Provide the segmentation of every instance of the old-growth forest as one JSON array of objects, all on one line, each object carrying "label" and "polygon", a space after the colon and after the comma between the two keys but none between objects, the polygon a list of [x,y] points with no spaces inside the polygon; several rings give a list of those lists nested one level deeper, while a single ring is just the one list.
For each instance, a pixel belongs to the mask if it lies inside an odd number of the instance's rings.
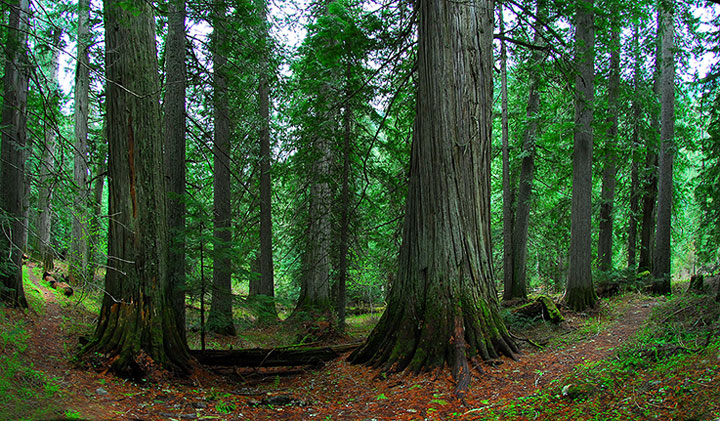
[{"label": "old-growth forest", "polygon": [[265,0],[3,0],[0,4],[1,147],[0,160],[0,419],[58,419],[527,420],[627,419],[710,420],[720,415],[720,2],[599,0],[305,0],[272,2]]}]

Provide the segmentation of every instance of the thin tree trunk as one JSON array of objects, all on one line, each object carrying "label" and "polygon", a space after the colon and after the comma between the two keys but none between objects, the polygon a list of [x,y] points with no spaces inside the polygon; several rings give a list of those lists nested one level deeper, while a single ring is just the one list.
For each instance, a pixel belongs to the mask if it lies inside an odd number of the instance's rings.
[{"label": "thin tree trunk", "polygon": [[628,229],[628,269],[635,269],[636,263],[637,241],[637,230],[639,210],[639,165],[637,151],[639,147],[641,111],[640,100],[640,73],[641,57],[639,47],[639,29],[637,23],[634,27],[633,46],[633,53],[635,64],[633,75],[633,84],[635,94],[632,101],[633,123],[632,139],[631,162],[630,203],[630,211]]},{"label": "thin tree trunk", "polygon": [[22,258],[25,246],[27,223],[24,207],[26,190],[25,185],[26,180],[25,173],[27,130],[26,121],[28,85],[27,32],[29,16],[29,5],[27,0],[19,0],[8,3],[9,13],[8,30],[5,48],[7,55],[5,62],[3,106],[2,111],[0,158],[0,223],[2,230],[0,234],[0,250],[4,259],[0,262],[0,297],[4,303],[12,307],[27,308],[27,303],[23,289]]},{"label": "thin tree trunk", "polygon": [[79,280],[86,281],[88,268],[87,228],[88,220],[87,210],[88,206],[88,190],[87,186],[88,166],[87,139],[88,132],[89,80],[89,45],[90,41],[89,28],[90,4],[89,0],[78,0],[77,59],[75,77],[75,97],[74,101],[75,133],[73,169],[75,189],[76,193],[72,221],[70,260],[70,274]]},{"label": "thin tree trunk", "polygon": [[259,264],[260,276],[257,293],[263,296],[259,313],[264,318],[268,320],[277,320],[277,312],[274,301],[274,272],[272,234],[272,224],[271,155],[270,140],[269,85],[268,81],[270,69],[268,63],[269,50],[267,29],[268,29],[266,2],[262,2],[260,17],[263,27],[263,56],[258,89],[258,97],[260,120],[260,238]]},{"label": "thin tree trunk", "polygon": [[[644,173],[643,218],[642,216],[640,255],[638,267],[638,272],[653,271],[654,250],[655,246],[656,214],[658,187],[658,135],[660,131],[659,110],[654,106],[651,110],[651,127],[650,135],[646,141],[646,161]],[[661,71],[663,27],[660,13],[657,14],[656,63],[654,78],[653,92],[656,97],[660,96],[660,85]]]},{"label": "thin tree trunk", "polygon": [[[105,284],[106,290],[96,332],[84,351],[106,356],[113,371],[137,380],[143,378],[148,367],[148,360],[169,368],[184,370],[188,368],[190,355],[173,312],[167,274],[168,238],[166,224],[164,176],[162,150],[163,143],[159,94],[160,90],[155,39],[155,22],[150,3],[134,0],[128,7],[109,0],[104,2],[106,44],[107,110],[109,205],[110,222],[108,243],[109,263]],[[123,81],[122,86],[112,81]]]},{"label": "thin tree trunk", "polygon": [[39,184],[38,191],[37,239],[38,249],[44,272],[52,272],[54,268],[54,259],[52,247],[50,243],[51,231],[53,184],[56,155],[58,126],[57,117],[59,110],[60,95],[58,81],[59,61],[60,49],[59,51],[62,29],[56,28],[52,34],[52,49],[48,80],[50,94],[48,102],[50,108],[45,110],[44,129],[44,143],[42,151],[40,169],[38,180]]},{"label": "thin tree trunk", "polygon": [[674,88],[675,67],[674,56],[674,26],[673,5],[668,2],[661,2],[659,6],[663,31],[661,42],[662,56],[660,76],[661,111],[661,148],[659,161],[658,184],[658,203],[656,240],[653,273],[655,280],[652,288],[655,293],[668,295],[671,291],[671,221],[673,190],[674,130],[675,113],[674,108],[675,97]]},{"label": "thin tree trunk", "polygon": [[573,187],[571,211],[571,227],[570,250],[567,289],[565,299],[571,309],[578,311],[594,306],[596,298],[593,286],[591,268],[592,256],[591,233],[591,212],[593,133],[592,129],[594,92],[594,0],[580,2],[576,9],[576,32],[575,39],[577,75],[575,79],[575,123],[573,156]]},{"label": "thin tree trunk", "polygon": [[616,184],[616,155],[615,151],[618,131],[618,103],[620,84],[620,27],[614,26],[611,31],[610,48],[611,52],[610,59],[610,74],[608,78],[608,121],[609,125],[606,136],[605,149],[605,164],[602,175],[601,203],[599,221],[599,233],[598,248],[599,268],[602,272],[612,270],[613,244],[613,213]]},{"label": "thin tree trunk", "polygon": [[[522,153],[522,159],[515,216],[513,227],[513,256],[513,297],[527,298],[527,249],[530,209],[535,168],[535,145],[538,134],[538,122],[540,103],[540,68],[544,59],[544,53],[539,50],[534,50],[531,57],[530,81],[526,116],[527,124],[523,138]],[[538,0],[536,14],[540,20],[546,20],[547,13],[544,0]],[[539,46],[545,43],[541,28],[535,28],[534,43]]]},{"label": "thin tree trunk", "polygon": [[[511,186],[510,177],[509,144],[508,111],[507,74],[507,48],[504,39],[500,39],[500,45],[501,67],[501,107],[502,149],[503,167],[502,171],[503,197],[503,238],[504,242],[503,259],[503,275],[504,283],[503,300],[510,300],[514,298],[513,281],[513,228],[514,218],[513,203],[515,194]],[[499,10],[499,16],[500,32],[504,37],[504,21],[503,8],[501,3]]]},{"label": "thin tree trunk", "polygon": [[168,229],[170,238],[168,261],[168,281],[172,296],[173,308],[176,314],[176,322],[184,338],[185,333],[185,301],[186,293],[185,278],[186,266],[185,249],[186,245],[185,236],[186,201],[185,196],[186,170],[185,162],[186,134],[185,105],[186,92],[185,39],[185,0],[171,0],[168,4],[168,34],[166,44],[166,92],[164,102],[164,114],[165,167],[168,193],[167,204]]},{"label": "thin tree trunk", "polygon": [[96,168],[97,174],[94,181],[92,207],[93,217],[90,224],[91,228],[89,263],[89,272],[94,278],[96,270],[103,260],[103,256],[101,251],[100,224],[102,216],[102,204],[104,185],[107,170],[104,164]]},{"label": "thin tree trunk", "polygon": [[490,162],[491,134],[493,1],[476,1],[471,5],[440,0],[419,0],[418,4],[418,88],[415,123],[402,245],[400,249],[398,276],[391,289],[387,309],[364,345],[351,355],[351,360],[393,370],[418,371],[447,364],[453,368],[458,393],[462,393],[468,385],[467,357],[476,355],[484,359],[514,354],[516,349],[500,317],[493,277],[490,223]]},{"label": "thin tree trunk", "polygon": [[232,311],[231,270],[231,260],[228,251],[231,242],[230,169],[230,142],[231,126],[227,93],[227,59],[222,50],[222,36],[224,29],[220,19],[226,15],[226,4],[221,0],[215,3],[215,17],[213,37],[214,107],[214,144],[213,148],[214,174],[213,184],[214,188],[214,248],[212,302],[208,320],[208,329],[214,332],[227,335],[235,335]]}]

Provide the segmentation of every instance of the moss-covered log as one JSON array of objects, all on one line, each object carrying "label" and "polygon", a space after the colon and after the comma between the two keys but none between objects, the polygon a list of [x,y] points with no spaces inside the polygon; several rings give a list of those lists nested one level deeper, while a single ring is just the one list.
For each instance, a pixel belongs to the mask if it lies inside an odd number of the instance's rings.
[{"label": "moss-covered log", "polygon": [[492,48],[493,8],[491,2],[476,1],[471,8],[465,4],[435,0],[419,0],[417,4],[419,9],[418,84],[417,109],[411,157],[408,194],[397,281],[392,285],[387,309],[364,345],[351,355],[351,361],[396,371],[406,369],[416,372],[446,365],[452,367],[459,389],[463,389],[469,380],[466,365],[469,357],[489,359],[504,355],[512,356],[517,350],[500,316],[492,265],[490,221],[490,165],[492,94]]},{"label": "moss-covered log", "polygon": [[545,296],[539,296],[537,299],[531,302],[512,309],[512,312],[521,314],[527,317],[540,317],[553,323],[558,324],[565,320],[564,318],[552,300]]}]

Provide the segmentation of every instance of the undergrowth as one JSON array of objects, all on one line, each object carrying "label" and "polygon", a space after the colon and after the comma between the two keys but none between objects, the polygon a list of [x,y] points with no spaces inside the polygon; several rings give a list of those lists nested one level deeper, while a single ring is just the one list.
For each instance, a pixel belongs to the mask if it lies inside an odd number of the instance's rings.
[{"label": "undergrowth", "polygon": [[[464,414],[467,419],[539,419],[566,420],[587,419],[610,420],[645,419],[682,419],[691,420],[718,419],[720,415],[720,305],[714,301],[714,296],[681,294],[657,305],[643,328],[627,342],[618,348],[613,357],[601,361],[579,365],[564,379],[552,382],[549,386],[533,395],[504,401],[485,407],[472,409]],[[590,319],[582,329],[587,334],[600,328],[597,321]]]}]

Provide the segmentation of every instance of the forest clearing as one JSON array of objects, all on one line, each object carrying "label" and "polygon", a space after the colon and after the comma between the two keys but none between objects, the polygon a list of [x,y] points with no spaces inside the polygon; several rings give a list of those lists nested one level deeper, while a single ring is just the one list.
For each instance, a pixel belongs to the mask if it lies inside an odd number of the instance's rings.
[{"label": "forest clearing", "polygon": [[[90,334],[96,314],[88,312],[89,303],[98,297],[69,298],[42,285],[37,267],[32,264],[27,272],[31,310],[28,314],[0,308],[1,362],[6,369],[0,379],[0,418],[8,420],[76,419],[179,420],[187,419],[388,420],[586,420],[713,420],[720,417],[720,307],[711,294],[686,293],[688,282],[677,283],[672,297],[654,297],[633,292],[600,301],[596,310],[580,314],[563,311],[566,320],[558,326],[538,318],[515,317],[507,323],[516,336],[532,339],[534,346],[525,341],[517,360],[505,358],[485,363],[478,361],[466,396],[459,401],[449,368],[416,375],[387,373],[346,362],[347,354],[320,366],[257,368],[196,366],[188,376],[176,377],[156,367],[141,381],[128,381],[77,361],[78,337]],[[213,346],[221,348],[256,347],[270,348],[294,335],[285,327],[280,325],[252,330],[228,343],[228,337],[212,337]],[[332,339],[331,344],[361,340],[375,322],[364,317],[348,318],[349,335]]]}]

